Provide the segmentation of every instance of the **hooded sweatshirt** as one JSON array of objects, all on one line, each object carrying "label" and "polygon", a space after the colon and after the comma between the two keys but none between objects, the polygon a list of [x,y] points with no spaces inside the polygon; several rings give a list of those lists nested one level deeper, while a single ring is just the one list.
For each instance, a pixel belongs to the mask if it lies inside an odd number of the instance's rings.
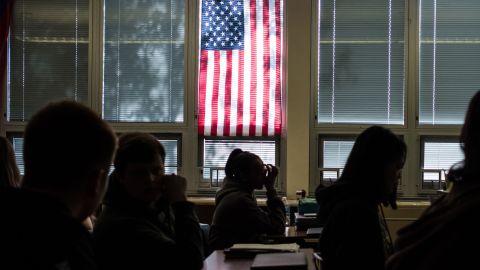
[{"label": "hooded sweatshirt", "polygon": [[478,258],[478,244],[480,240],[480,218],[479,214],[480,204],[480,182],[475,179],[468,181],[455,182],[451,191],[438,199],[428,208],[424,212],[418,220],[399,230],[397,239],[395,243],[396,251],[389,259],[387,263],[387,269],[391,270],[416,269],[428,270],[459,269],[480,269],[480,262]]},{"label": "hooded sweatshirt", "polygon": [[104,200],[104,209],[94,229],[94,241],[98,259],[98,265],[102,269],[200,269],[203,264],[203,249],[202,234],[197,217],[194,211],[194,204],[190,202],[179,202],[171,204],[164,200],[158,200],[154,206],[148,206],[141,202],[130,197],[113,173],[110,178],[110,184]]},{"label": "hooded sweatshirt", "polygon": [[210,231],[209,239],[210,247],[214,250],[222,249],[230,247],[235,243],[258,242],[261,240],[261,236],[267,234],[283,234],[285,229],[285,207],[282,201],[277,195],[275,190],[267,191],[267,205],[268,211],[262,210],[257,204],[253,190],[246,187],[241,184],[226,178],[223,188],[216,194],[216,207]]},{"label": "hooded sweatshirt", "polygon": [[378,203],[373,199],[369,198],[368,192],[364,192],[364,188],[352,183],[346,183],[339,182],[326,188],[317,188],[316,193],[316,198],[319,205],[319,211],[317,216],[320,223],[325,226],[320,237],[320,250],[323,260],[322,269],[326,270],[339,269],[356,269],[383,270],[387,253],[385,238],[390,236],[385,231],[385,223],[378,210]]}]

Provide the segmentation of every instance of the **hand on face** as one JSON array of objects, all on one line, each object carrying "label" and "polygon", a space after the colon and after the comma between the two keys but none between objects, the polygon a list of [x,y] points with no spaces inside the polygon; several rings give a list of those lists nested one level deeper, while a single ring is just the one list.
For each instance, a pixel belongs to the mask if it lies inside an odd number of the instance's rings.
[{"label": "hand on face", "polygon": [[275,181],[278,174],[278,170],[275,166],[270,164],[266,164],[265,167],[266,172],[265,183],[264,185],[267,190],[270,190],[274,188]]}]

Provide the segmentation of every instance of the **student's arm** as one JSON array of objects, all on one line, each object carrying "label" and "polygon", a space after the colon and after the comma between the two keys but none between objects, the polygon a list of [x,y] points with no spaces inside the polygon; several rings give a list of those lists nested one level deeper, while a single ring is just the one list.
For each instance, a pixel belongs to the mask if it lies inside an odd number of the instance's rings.
[{"label": "student's arm", "polygon": [[268,211],[262,210],[256,203],[255,199],[249,198],[241,201],[241,203],[236,203],[241,205],[242,209],[241,210],[244,215],[242,215],[245,220],[245,224],[253,224],[256,228],[257,233],[276,234],[283,234],[285,229],[285,207],[281,199],[276,196],[276,192],[271,190],[272,191],[267,191],[267,203]]},{"label": "student's arm", "polygon": [[176,269],[198,269],[202,268],[204,255],[202,231],[200,227],[198,219],[194,211],[194,204],[186,201],[184,202],[179,202],[172,204],[172,206],[175,216],[175,232],[176,250],[184,255],[188,254],[189,258],[185,258],[178,264],[183,266]]}]

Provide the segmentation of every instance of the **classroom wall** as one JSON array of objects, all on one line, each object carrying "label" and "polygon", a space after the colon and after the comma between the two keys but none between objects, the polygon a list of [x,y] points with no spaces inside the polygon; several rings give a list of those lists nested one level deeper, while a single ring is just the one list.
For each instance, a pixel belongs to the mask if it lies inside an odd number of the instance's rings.
[{"label": "classroom wall", "polygon": [[286,185],[287,197],[291,199],[295,198],[295,191],[302,189],[308,190],[309,186],[309,142],[310,102],[311,80],[311,24],[312,8],[310,0],[285,0],[286,18],[286,45],[286,86],[286,126],[287,130],[286,137]]}]

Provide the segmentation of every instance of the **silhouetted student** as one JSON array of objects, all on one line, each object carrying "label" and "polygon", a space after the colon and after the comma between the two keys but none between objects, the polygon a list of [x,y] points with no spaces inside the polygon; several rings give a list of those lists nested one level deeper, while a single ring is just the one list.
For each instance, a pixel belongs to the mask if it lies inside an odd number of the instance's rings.
[{"label": "silhouetted student", "polygon": [[471,100],[460,136],[460,144],[465,156],[463,162],[452,167],[448,173],[449,180],[453,182],[453,186],[448,194],[443,195],[428,208],[424,212],[418,220],[400,230],[395,245],[396,253],[387,261],[387,269],[395,270],[400,269],[480,269],[479,257],[480,229],[480,92],[477,92]]},{"label": "silhouetted student", "polygon": [[[226,163],[225,170],[226,175],[222,189],[217,192],[216,199],[216,207],[210,231],[210,245],[213,250],[228,248],[237,243],[254,242],[258,242],[263,235],[268,234],[283,234],[285,229],[285,206],[281,200],[277,195],[274,185],[278,170],[275,166],[269,164],[265,165],[261,159],[255,154],[239,149],[234,149],[230,155]],[[264,186],[266,190],[268,212],[261,209],[257,204],[254,194],[254,189],[262,189]]]},{"label": "silhouetted student", "polygon": [[384,269],[385,260],[392,252],[392,246],[389,232],[385,222],[381,205],[390,205],[396,210],[396,190],[406,156],[406,145],[401,139],[387,129],[377,126],[372,126],[358,136],[348,158],[342,174],[338,180],[331,186],[324,188],[317,188],[316,197],[319,207],[318,218],[320,223],[324,224],[324,228],[320,238],[320,250],[323,261],[322,269],[328,270],[337,269]]},{"label": "silhouetted student", "polygon": [[201,269],[203,262],[203,250],[202,233],[197,217],[194,212],[194,204],[186,200],[186,179],[176,175],[165,175],[164,170],[165,150],[158,140],[149,134],[141,133],[131,133],[120,136],[119,145],[114,162],[115,169],[110,178],[110,184],[104,202],[104,208],[96,223],[94,230],[94,236],[100,269]]},{"label": "silhouetted student", "polygon": [[11,189],[0,193],[0,247],[2,254],[0,261],[0,269],[96,269],[90,235],[81,222],[98,207],[106,187],[108,170],[116,144],[116,138],[109,126],[95,113],[83,105],[69,101],[65,101],[50,104],[34,115],[27,125],[24,135],[24,156],[25,172],[21,189]]},{"label": "silhouetted student", "polygon": [[9,187],[19,187],[21,179],[19,171],[16,163],[15,156],[12,146],[6,137],[0,136],[0,190]]}]

